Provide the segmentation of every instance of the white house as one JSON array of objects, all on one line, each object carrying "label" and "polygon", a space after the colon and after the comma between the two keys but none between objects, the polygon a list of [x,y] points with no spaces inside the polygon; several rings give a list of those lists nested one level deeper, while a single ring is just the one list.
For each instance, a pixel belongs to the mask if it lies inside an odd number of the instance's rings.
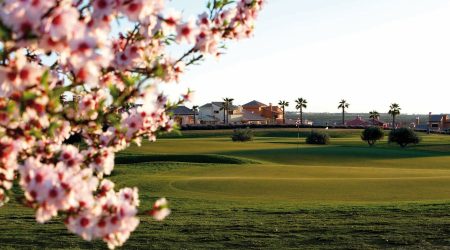
[{"label": "white house", "polygon": [[189,125],[198,124],[198,113],[193,110],[181,105],[172,110],[173,118],[179,125]]},{"label": "white house", "polygon": [[[229,124],[267,124],[266,119],[259,114],[251,111],[246,110],[241,106],[237,106],[233,105],[228,112],[228,118]],[[201,124],[224,124],[224,117],[223,102],[212,102],[204,105],[199,108],[199,119]]]},{"label": "white house", "polygon": [[199,119],[202,125],[203,124],[213,124],[224,123],[224,111],[222,108],[224,103],[220,102],[211,102],[199,107]]}]

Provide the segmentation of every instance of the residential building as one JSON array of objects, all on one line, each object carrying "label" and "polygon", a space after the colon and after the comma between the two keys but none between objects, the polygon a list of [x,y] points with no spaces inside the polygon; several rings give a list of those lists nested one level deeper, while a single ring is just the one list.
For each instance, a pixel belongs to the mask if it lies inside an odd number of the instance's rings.
[{"label": "residential building", "polygon": [[217,102],[211,102],[199,107],[199,119],[201,124],[217,124],[221,122],[221,120],[223,124],[223,110],[221,110],[222,106],[222,105],[218,105],[214,104]]},{"label": "residential building", "polygon": [[[246,107],[245,105],[241,106],[233,105],[228,112],[229,113],[224,115],[223,102],[214,102],[208,103],[204,105],[199,108],[199,120],[201,124],[224,124],[224,116],[228,115],[228,124],[272,124],[271,118],[271,113],[275,121],[278,119],[282,120],[282,115],[280,116],[281,109],[275,106],[271,107],[256,101],[252,101]],[[272,112],[270,113],[270,108],[272,108]]]},{"label": "residential building", "polygon": [[445,114],[435,115],[431,115],[430,113],[428,124],[429,129],[433,131],[442,131],[449,130],[450,128],[450,122],[449,115]]},{"label": "residential building", "polygon": [[201,124],[214,124],[223,123],[223,119],[224,115],[223,114],[224,110],[222,109],[223,105],[223,104],[218,105],[218,102],[211,102],[199,107],[199,119]]},{"label": "residential building", "polygon": [[203,124],[223,124],[225,123],[226,115],[228,115],[228,120],[231,124],[235,115],[237,115],[241,112],[242,108],[238,106],[232,105],[228,111],[228,114],[224,114],[225,111],[223,107],[225,103],[221,102],[211,102],[199,107],[199,119],[202,125]]},{"label": "residential building", "polygon": [[255,100],[252,101],[243,105],[243,110],[259,115],[265,118],[266,124],[282,124],[283,120],[283,113],[281,108],[277,106],[273,106],[271,103],[268,105],[265,104]]},{"label": "residential building", "polygon": [[378,119],[372,120],[374,119],[369,119],[371,120],[368,120],[369,125],[372,126],[377,126],[385,128],[388,128],[389,126],[389,124]]},{"label": "residential building", "polygon": [[193,125],[194,123],[194,113],[196,117],[195,122],[196,123],[198,124],[198,113],[193,110],[188,108],[184,106],[179,106],[172,110],[171,110],[173,114],[173,119],[180,125]]},{"label": "residential building", "polygon": [[363,119],[362,118],[361,116],[357,116],[355,119],[348,121],[345,122],[345,125],[348,126],[368,126],[369,124],[368,122]]},{"label": "residential building", "polygon": [[364,120],[361,116],[357,116],[355,119],[348,121],[345,122],[345,125],[348,126],[360,126],[364,127],[373,126],[377,126],[381,127],[386,128],[390,125],[389,124],[379,120],[380,119],[374,119]]},{"label": "residential building", "polygon": [[257,113],[256,113],[252,111],[243,110],[241,114],[235,118],[235,123],[248,124],[266,124],[266,118],[263,117]]}]

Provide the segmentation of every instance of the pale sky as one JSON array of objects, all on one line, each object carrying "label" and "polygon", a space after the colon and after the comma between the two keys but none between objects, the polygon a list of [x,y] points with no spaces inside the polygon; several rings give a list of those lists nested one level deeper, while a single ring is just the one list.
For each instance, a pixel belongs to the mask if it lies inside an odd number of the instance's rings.
[{"label": "pale sky", "polygon": [[[218,60],[211,58],[199,65],[191,67],[177,86],[167,87],[166,92],[176,95],[189,87],[195,91],[194,104],[199,105],[212,101],[220,101],[224,97],[234,98],[236,104],[243,104],[254,99],[267,103],[277,103],[282,99],[291,102],[289,110],[294,110],[294,100],[299,97],[307,98],[309,104],[306,112],[340,112],[337,108],[339,100],[346,99],[350,104],[349,112],[367,112],[371,110],[386,112],[393,101],[399,103],[404,113],[450,113],[450,0],[269,0],[258,20],[254,38],[230,44],[226,55]],[[186,16],[201,12],[204,1],[187,1],[179,0],[172,3],[178,8],[184,8]]]}]

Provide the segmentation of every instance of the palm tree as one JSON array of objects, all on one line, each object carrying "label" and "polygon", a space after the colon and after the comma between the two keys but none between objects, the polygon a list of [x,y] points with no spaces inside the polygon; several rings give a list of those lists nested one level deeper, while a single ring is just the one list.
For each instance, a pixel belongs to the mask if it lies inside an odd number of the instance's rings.
[{"label": "palm tree", "polygon": [[371,118],[373,122],[373,125],[375,125],[375,120],[378,120],[380,116],[379,112],[378,112],[374,110],[372,111],[370,111],[369,114],[369,118]]},{"label": "palm tree", "polygon": [[389,112],[387,113],[391,115],[393,119],[393,122],[392,125],[394,131],[396,129],[395,122],[395,117],[398,115],[400,115],[400,111],[401,109],[399,105],[400,104],[394,103],[393,102],[390,106]]},{"label": "palm tree", "polygon": [[223,98],[223,105],[222,109],[224,110],[224,123],[228,124],[228,111],[232,108],[233,104],[231,103],[235,100],[232,98]]},{"label": "palm tree", "polygon": [[299,99],[295,100],[296,104],[296,109],[299,110],[300,116],[300,124],[303,125],[303,108],[307,108],[307,100],[303,98],[297,98]]},{"label": "palm tree", "polygon": [[289,102],[280,100],[278,104],[282,109],[283,115],[283,124],[285,124],[285,107],[288,107],[289,106]]},{"label": "palm tree", "polygon": [[196,123],[196,114],[199,110],[199,106],[198,105],[194,105],[192,108],[192,109],[194,113],[193,112],[194,116],[193,114],[194,122],[194,126]]},{"label": "palm tree", "polygon": [[342,109],[342,125],[345,125],[345,109],[349,107],[350,104],[345,101],[347,100],[342,99],[339,103],[338,109]]}]

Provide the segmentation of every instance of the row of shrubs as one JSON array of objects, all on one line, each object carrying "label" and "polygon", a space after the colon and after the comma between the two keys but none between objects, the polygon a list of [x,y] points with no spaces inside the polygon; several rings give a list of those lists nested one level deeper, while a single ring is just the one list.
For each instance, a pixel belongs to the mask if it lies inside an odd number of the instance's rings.
[{"label": "row of shrubs", "polygon": [[[406,128],[400,128],[395,130],[391,130],[388,137],[388,143],[398,143],[401,147],[405,147],[409,144],[416,144],[420,142],[420,138],[412,129]],[[383,139],[385,135],[384,130],[379,127],[368,127],[363,130],[361,137],[362,140],[367,142],[369,146],[373,146],[377,141]],[[330,143],[330,137],[328,133],[315,131],[314,130],[306,136],[306,144],[310,144],[325,145]],[[231,139],[236,142],[242,142],[249,141],[253,140],[254,135],[252,129],[248,128],[243,129],[239,128],[234,130]]]},{"label": "row of shrubs", "polygon": [[[243,129],[237,128],[239,129],[234,129],[234,131],[231,137],[232,141],[239,142],[244,142],[253,140],[254,135],[252,129],[248,128]],[[312,131],[311,133],[307,135],[306,139],[306,143],[311,144],[323,144],[321,145],[329,144],[330,138],[330,136],[326,133],[318,132],[316,131]]]},{"label": "row of shrubs", "polygon": [[361,129],[366,127],[364,126],[358,126],[336,125],[328,125],[330,126],[322,125],[311,125],[303,124],[305,125],[285,124],[219,124],[215,125],[207,124],[197,124],[195,125],[181,125],[181,131],[192,130],[212,130],[235,129],[242,129],[249,128],[253,129],[264,128],[268,129],[269,128],[308,128],[317,129],[329,127],[335,129]]},{"label": "row of shrubs", "polygon": [[[398,128],[400,129],[391,130],[388,136],[388,143],[398,143],[401,147],[405,147],[409,144],[417,144],[420,142],[420,138],[412,129],[408,128]],[[369,146],[373,146],[377,141],[384,138],[384,132],[381,128],[377,127],[368,127],[362,132],[361,139],[369,144]]]}]

